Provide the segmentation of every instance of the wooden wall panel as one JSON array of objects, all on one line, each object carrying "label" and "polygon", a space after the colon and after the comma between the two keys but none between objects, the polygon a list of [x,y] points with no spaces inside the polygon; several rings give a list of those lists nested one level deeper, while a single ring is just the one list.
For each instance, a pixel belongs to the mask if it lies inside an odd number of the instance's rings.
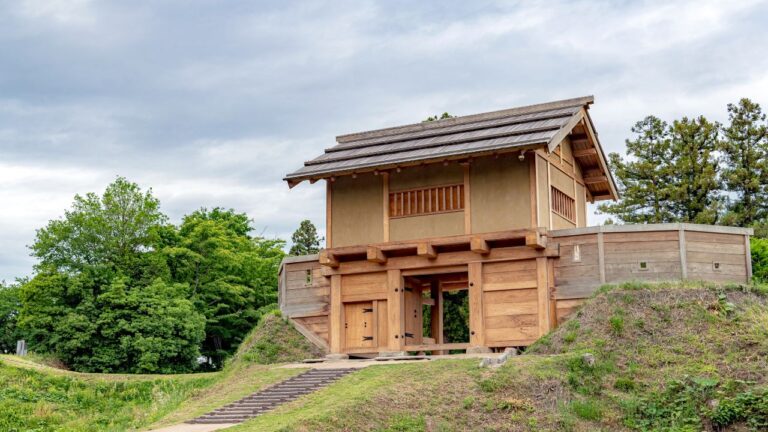
[{"label": "wooden wall panel", "polygon": [[569,318],[572,313],[573,313],[584,303],[585,299],[572,299],[568,300],[557,300],[557,322],[559,326],[562,322]]},{"label": "wooden wall panel", "polygon": [[537,286],[537,263],[535,259],[530,260],[489,263],[483,265],[482,274],[482,284],[483,290],[482,297],[484,336],[486,346],[507,346],[524,345],[539,337],[540,328],[539,315],[539,304],[540,298]]},{"label": "wooden wall panel", "polygon": [[372,273],[349,275],[344,275],[341,280],[341,298],[343,302],[350,302],[370,300],[387,299],[387,272]]},{"label": "wooden wall panel", "polygon": [[282,296],[281,300],[282,312],[288,316],[318,314],[327,313],[330,297],[330,286],[328,278],[324,277],[319,262],[303,262],[299,263],[287,263],[282,270],[285,274],[284,280],[285,286],[281,292]]},{"label": "wooden wall panel", "polygon": [[744,235],[687,231],[685,235],[686,256],[687,264],[687,275],[689,279],[697,279],[728,282],[749,282]]}]

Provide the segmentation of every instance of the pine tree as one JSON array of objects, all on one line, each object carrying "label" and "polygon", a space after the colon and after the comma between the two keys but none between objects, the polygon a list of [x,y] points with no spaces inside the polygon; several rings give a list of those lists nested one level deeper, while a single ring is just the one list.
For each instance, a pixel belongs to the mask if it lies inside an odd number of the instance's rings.
[{"label": "pine tree", "polygon": [[303,220],[300,224],[299,228],[293,233],[292,238],[293,244],[289,252],[289,255],[296,256],[314,254],[319,252],[321,239],[318,237],[316,227],[308,220]]},{"label": "pine tree", "polygon": [[720,182],[718,178],[718,164],[714,154],[718,147],[719,124],[709,122],[704,116],[693,119],[684,118],[674,121],[669,130],[672,155],[672,164],[675,181],[671,188],[670,201],[670,207],[677,221],[707,224],[713,224],[717,222],[722,203],[720,192]]},{"label": "pine tree", "polygon": [[724,165],[722,175],[727,191],[732,194],[725,223],[731,225],[750,226],[758,222],[766,216],[767,199],[768,155],[768,128],[766,124],[766,116],[759,105],[744,97],[738,104],[728,104],[729,124],[722,129],[724,137],[720,146]]},{"label": "pine tree", "polygon": [[635,139],[626,141],[627,154],[634,159],[625,161],[618,153],[610,153],[610,163],[614,170],[621,199],[618,203],[601,204],[598,211],[615,216],[625,223],[658,223],[671,222],[677,220],[669,202],[673,192],[674,174],[671,163],[673,156],[668,124],[654,116],[648,116],[633,127],[632,132],[638,135]]}]

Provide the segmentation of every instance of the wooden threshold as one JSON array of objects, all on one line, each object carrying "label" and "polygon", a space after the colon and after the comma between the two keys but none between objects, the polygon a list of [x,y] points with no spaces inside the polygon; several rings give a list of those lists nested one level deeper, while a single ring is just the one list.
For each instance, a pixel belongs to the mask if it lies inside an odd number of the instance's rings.
[{"label": "wooden threshold", "polygon": [[403,346],[404,351],[431,351],[454,350],[464,350],[470,347],[470,343],[445,343],[441,344],[430,344],[408,345]]}]

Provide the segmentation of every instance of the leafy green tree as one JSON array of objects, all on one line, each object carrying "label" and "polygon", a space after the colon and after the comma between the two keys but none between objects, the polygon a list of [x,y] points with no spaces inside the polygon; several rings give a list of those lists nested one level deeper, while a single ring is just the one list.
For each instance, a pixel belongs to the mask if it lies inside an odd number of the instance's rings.
[{"label": "leafy green tree", "polygon": [[309,220],[303,220],[300,224],[299,228],[292,234],[292,245],[288,255],[297,256],[315,254],[319,252],[321,239],[318,236],[316,226]]},{"label": "leafy green tree", "polygon": [[90,192],[84,196],[76,195],[71,209],[66,211],[63,219],[53,220],[44,228],[38,230],[35,241],[31,247],[33,255],[40,260],[38,267],[50,267],[60,271],[74,273],[96,266],[102,267],[106,270],[127,275],[146,275],[150,277],[159,276],[163,269],[153,268],[152,263],[142,260],[146,251],[151,250],[156,240],[155,230],[167,221],[167,217],[160,211],[159,203],[150,190],[142,192],[138,185],[119,176],[105,191],[102,196]]},{"label": "leafy green tree", "polygon": [[648,116],[633,127],[632,132],[637,135],[635,139],[626,141],[628,156],[633,158],[625,161],[618,153],[610,153],[609,158],[617,179],[617,186],[622,199],[617,203],[600,204],[599,211],[615,216],[625,223],[661,223],[675,221],[676,217],[669,203],[673,193],[674,172],[670,162],[673,158],[672,141],[667,123],[654,116]]},{"label": "leafy green tree", "polygon": [[17,328],[17,322],[20,306],[19,288],[18,284],[7,285],[4,283],[0,282],[0,353],[7,352],[14,352],[16,347],[16,342],[19,338],[20,334]]},{"label": "leafy green tree", "polygon": [[180,284],[168,284],[160,279],[147,286],[131,286],[125,277],[113,278],[106,286],[101,275],[91,272],[85,272],[75,276],[48,271],[39,274],[23,286],[21,292],[22,306],[19,326],[24,329],[34,350],[52,353],[76,370],[95,372],[165,373],[193,371],[200,353],[199,347],[204,335],[204,317],[196,311],[188,296],[188,287]]},{"label": "leafy green tree", "polygon": [[249,237],[251,222],[247,215],[230,210],[216,208],[212,210],[201,209],[185,217],[178,231],[178,238],[163,248],[174,281],[188,284],[191,288],[190,297],[198,311],[206,317],[205,338],[202,348],[203,355],[210,359],[214,366],[220,365],[224,357],[231,354],[260,317],[259,308],[276,301],[278,265],[284,256],[284,241]]},{"label": "leafy green tree", "polygon": [[721,129],[724,136],[720,147],[723,163],[722,175],[727,191],[732,194],[725,220],[728,225],[750,226],[765,218],[768,204],[768,126],[760,105],[744,98],[737,104],[728,104],[729,123]]},{"label": "leafy green tree", "polygon": [[721,184],[718,178],[718,162],[714,154],[717,150],[719,124],[709,122],[704,116],[693,119],[685,117],[672,123],[669,130],[672,158],[670,162],[675,181],[670,185],[669,205],[676,221],[709,224],[716,224],[722,204],[720,193]]}]

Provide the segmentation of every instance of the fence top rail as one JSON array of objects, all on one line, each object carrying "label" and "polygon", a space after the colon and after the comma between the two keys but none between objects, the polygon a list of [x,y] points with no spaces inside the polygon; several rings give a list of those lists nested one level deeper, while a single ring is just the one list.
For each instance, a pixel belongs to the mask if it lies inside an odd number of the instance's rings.
[{"label": "fence top rail", "polygon": [[588,234],[605,233],[644,232],[673,231],[680,231],[678,230],[715,233],[745,235],[753,235],[754,229],[750,228],[684,223],[666,223],[662,224],[642,224],[620,225],[607,225],[565,229],[548,231],[549,237],[558,237]]}]

